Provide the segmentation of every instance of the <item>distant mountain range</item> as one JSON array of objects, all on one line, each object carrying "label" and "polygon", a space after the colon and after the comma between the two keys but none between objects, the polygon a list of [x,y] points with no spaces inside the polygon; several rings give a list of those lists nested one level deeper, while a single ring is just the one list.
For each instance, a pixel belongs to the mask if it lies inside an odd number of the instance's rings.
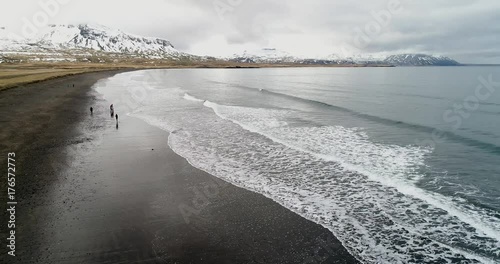
[{"label": "distant mountain range", "polygon": [[457,66],[461,64],[450,58],[442,56],[437,57],[423,54],[401,54],[399,55],[392,55],[388,57],[384,60],[385,63],[397,66]]},{"label": "distant mountain range", "polygon": [[287,53],[273,49],[267,48],[260,50],[250,52],[246,51],[241,54],[236,54],[226,59],[231,61],[243,63],[267,63],[271,64],[278,63],[310,64],[321,65],[350,65],[354,64],[371,65],[413,66],[457,66],[461,64],[451,58],[440,56],[435,56],[423,54],[404,54],[392,55],[385,58],[378,58],[368,55],[367,56],[359,55],[345,57],[335,54],[320,58],[307,58],[297,57]]},{"label": "distant mountain range", "polygon": [[33,38],[25,39],[11,34],[4,28],[0,26],[0,62],[35,62],[39,61],[52,62],[62,61],[67,62],[86,62],[109,63],[140,61],[146,63],[152,63],[168,61],[192,61],[201,62],[214,60],[250,64],[262,63],[269,64],[333,65],[369,65],[418,66],[450,66],[461,65],[457,62],[447,57],[438,57],[421,54],[409,54],[393,55],[386,58],[376,58],[369,56],[361,56],[343,57],[335,54],[319,58],[307,58],[295,56],[288,53],[271,48],[267,48],[252,52],[248,51],[225,58],[217,58],[202,56],[197,56],[182,52],[174,48],[170,41],[164,39],[139,36],[98,25],[80,24],[82,25],[52,25],[41,31]]},{"label": "distant mountain range", "polygon": [[354,64],[353,60],[346,59],[328,58],[330,57],[320,58],[305,58],[294,56],[286,52],[282,51],[272,48],[264,48],[264,49],[253,51],[245,51],[241,54],[235,54],[232,56],[224,59],[229,61],[243,63],[254,63],[277,64],[293,64],[316,65],[325,65],[348,64]]}]

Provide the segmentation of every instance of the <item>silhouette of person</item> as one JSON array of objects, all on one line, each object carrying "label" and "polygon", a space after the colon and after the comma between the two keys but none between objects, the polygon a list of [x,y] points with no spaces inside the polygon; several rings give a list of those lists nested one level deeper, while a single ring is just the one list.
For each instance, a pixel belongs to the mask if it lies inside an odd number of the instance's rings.
[{"label": "silhouette of person", "polygon": [[93,107],[90,107],[90,112],[92,116],[93,113]]}]

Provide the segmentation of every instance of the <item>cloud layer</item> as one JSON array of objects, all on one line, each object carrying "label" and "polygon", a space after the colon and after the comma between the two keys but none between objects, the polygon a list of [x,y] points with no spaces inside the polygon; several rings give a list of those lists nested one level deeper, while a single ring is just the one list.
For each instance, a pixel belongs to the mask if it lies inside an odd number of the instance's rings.
[{"label": "cloud layer", "polygon": [[[15,32],[21,32],[25,21],[56,24],[79,23],[97,23],[132,33],[165,38],[171,41],[180,50],[203,55],[229,55],[247,50],[271,47],[299,55],[320,56],[331,54],[347,55],[354,53],[388,54],[407,52],[418,52],[450,56],[464,63],[500,63],[500,1],[492,0],[369,0],[364,1],[300,0],[180,0],[105,1],[89,0],[84,1],[70,0],[33,0],[21,1],[9,0],[1,2],[4,13],[0,19],[0,24]],[[48,14],[46,21],[41,13]]]}]

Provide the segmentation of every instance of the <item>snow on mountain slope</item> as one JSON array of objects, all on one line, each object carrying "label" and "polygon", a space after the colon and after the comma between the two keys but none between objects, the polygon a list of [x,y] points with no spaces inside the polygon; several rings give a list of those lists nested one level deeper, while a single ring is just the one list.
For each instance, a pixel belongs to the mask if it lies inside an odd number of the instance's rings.
[{"label": "snow on mountain slope", "polygon": [[19,37],[13,34],[9,34],[11,33],[4,27],[0,27],[0,40],[5,41],[10,40],[14,40],[19,41],[20,39]]},{"label": "snow on mountain slope", "polygon": [[11,62],[42,61],[55,61],[108,62],[114,62],[135,59],[148,60],[152,63],[153,60],[179,60],[183,59],[198,60],[204,60],[204,58],[192,55],[176,50],[170,42],[161,38],[144,37],[125,33],[120,30],[112,29],[103,26],[82,24],[80,25],[51,25],[43,29],[32,39],[26,39],[10,33],[4,28],[0,27],[0,55],[3,61]]},{"label": "snow on mountain slope", "polygon": [[370,64],[384,64],[383,61],[386,58],[379,55],[367,54],[352,54],[348,56],[344,56],[339,54],[333,53],[324,58],[330,60],[343,61],[346,63],[357,64],[361,64],[365,65]]},{"label": "snow on mountain slope", "polygon": [[29,49],[28,44],[27,46],[27,41],[21,37],[8,31],[5,27],[0,27],[0,51],[7,51],[18,50]]},{"label": "snow on mountain slope", "polygon": [[274,49],[264,49],[256,51],[246,51],[241,54],[236,54],[228,60],[243,63],[285,63],[320,65],[333,65],[337,64],[350,65],[354,64],[361,65],[381,65],[404,66],[456,66],[461,64],[456,61],[447,57],[438,57],[422,54],[407,54],[393,55],[386,57],[386,58],[379,54],[356,54],[348,56],[344,56],[334,53],[324,57],[308,58],[297,57],[285,52]]},{"label": "snow on mountain slope", "polygon": [[226,60],[243,63],[257,63],[278,64],[282,64],[291,63],[296,64],[319,65],[346,64],[352,64],[354,63],[350,60],[326,57],[327,58],[311,58],[294,56],[287,52],[279,50],[272,48],[264,48],[260,50],[249,51],[245,51],[241,54],[236,54]]},{"label": "snow on mountain slope", "polygon": [[41,32],[41,33],[33,42],[38,44],[42,47],[61,49],[89,49],[98,51],[129,54],[138,54],[156,58],[175,57],[187,55],[175,49],[169,41],[163,39],[137,36],[101,26],[84,24],[80,25],[52,25]]},{"label": "snow on mountain slope", "polygon": [[397,66],[456,66],[461,64],[450,58],[442,56],[437,57],[429,55],[421,54],[401,54],[397,55],[392,55],[386,58],[383,62]]},{"label": "snow on mountain slope", "polygon": [[235,54],[228,59],[236,62],[257,63],[288,63],[296,61],[298,58],[292,56],[286,52],[277,50],[273,48],[265,48],[258,50],[246,50],[241,54]]}]

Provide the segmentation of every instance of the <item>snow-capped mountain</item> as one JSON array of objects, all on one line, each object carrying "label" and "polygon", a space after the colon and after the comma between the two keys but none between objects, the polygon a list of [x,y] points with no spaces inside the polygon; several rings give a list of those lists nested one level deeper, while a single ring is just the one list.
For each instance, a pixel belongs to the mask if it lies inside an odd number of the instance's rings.
[{"label": "snow-capped mountain", "polygon": [[0,27],[0,51],[16,50],[20,50],[28,48],[27,45],[27,40],[15,34],[10,33],[5,27]]},{"label": "snow-capped mountain", "polygon": [[335,53],[328,55],[328,56],[324,58],[330,60],[342,61],[353,64],[360,64],[365,65],[374,64],[383,65],[385,57],[381,57],[380,55],[364,54],[354,54],[347,56],[343,56]]},{"label": "snow-capped mountain", "polygon": [[88,49],[106,52],[128,54],[138,54],[157,58],[174,57],[182,56],[183,53],[175,49],[173,45],[167,40],[156,38],[143,37],[125,33],[121,31],[108,28],[103,26],[83,24],[81,25],[51,25],[40,34],[33,42],[38,44],[43,47],[61,49]]},{"label": "snow-capped mountain", "polygon": [[358,54],[347,56],[343,56],[335,53],[323,57],[311,58],[297,57],[285,52],[267,48],[261,50],[250,52],[246,51],[241,54],[235,54],[230,60],[235,62],[246,63],[292,64],[323,65],[334,65],[338,64],[347,65],[376,65],[399,66],[456,66],[461,64],[456,61],[447,57],[439,57],[422,54],[409,54],[391,55],[386,57],[376,54]]},{"label": "snow-capped mountain", "polygon": [[23,39],[13,34],[9,34],[5,28],[0,28],[0,56],[6,61],[6,57],[15,58],[23,57],[27,61],[93,61],[98,62],[113,61],[126,58],[138,58],[154,60],[156,59],[163,60],[200,59],[202,58],[176,50],[172,44],[167,40],[156,38],[139,36],[97,25],[82,24],[80,25],[51,25],[41,30],[34,38],[28,39]]},{"label": "snow-capped mountain", "polygon": [[322,58],[310,58],[304,57],[294,56],[287,52],[275,49],[276,48],[263,48],[263,49],[251,51],[246,50],[241,54],[235,54],[231,57],[226,59],[234,62],[245,63],[253,63],[276,64],[293,64],[316,65],[323,65],[346,64],[354,64],[351,60],[332,58],[328,57]]},{"label": "snow-capped mountain", "polygon": [[299,59],[295,57],[286,52],[282,51],[272,48],[264,48],[259,50],[251,50],[253,51],[246,50],[240,54],[235,54],[228,59],[235,62],[250,63],[292,63]]},{"label": "snow-capped mountain", "polygon": [[392,55],[388,57],[384,60],[385,63],[397,66],[457,66],[461,64],[450,58],[442,56],[437,57],[429,55],[421,54],[400,54],[398,55]]}]

